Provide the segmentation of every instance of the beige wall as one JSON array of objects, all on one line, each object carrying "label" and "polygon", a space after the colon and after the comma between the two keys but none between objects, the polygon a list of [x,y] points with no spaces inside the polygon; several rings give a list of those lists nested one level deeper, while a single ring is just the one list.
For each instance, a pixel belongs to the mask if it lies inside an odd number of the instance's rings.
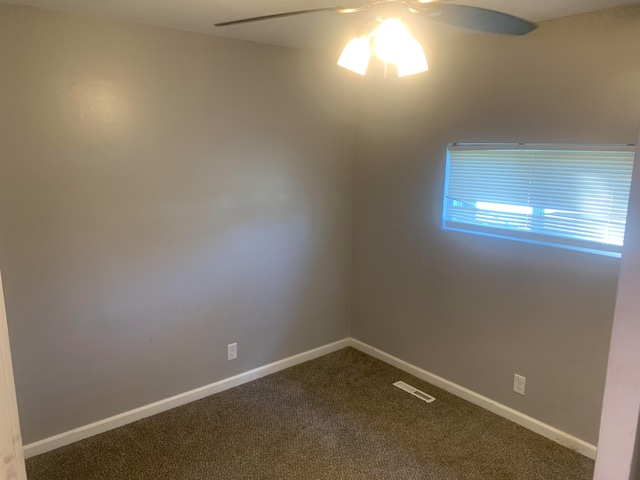
[{"label": "beige wall", "polygon": [[[354,201],[353,337],[595,444],[597,440],[608,348],[620,261],[608,257],[440,230],[446,145],[450,142],[486,142],[635,143],[640,115],[640,59],[637,50],[640,37],[640,6],[545,22],[538,31],[524,38],[476,36],[451,44],[428,44],[431,71],[425,76],[392,81],[371,81],[364,92],[357,131]],[[512,392],[513,373],[527,376],[527,395],[523,397]]]},{"label": "beige wall", "polygon": [[[342,338],[349,334],[349,278],[353,128],[343,74],[319,58],[290,50],[173,31],[0,5],[0,253],[24,441],[28,443],[132,409]],[[226,361],[226,344],[238,341],[239,359]]]}]

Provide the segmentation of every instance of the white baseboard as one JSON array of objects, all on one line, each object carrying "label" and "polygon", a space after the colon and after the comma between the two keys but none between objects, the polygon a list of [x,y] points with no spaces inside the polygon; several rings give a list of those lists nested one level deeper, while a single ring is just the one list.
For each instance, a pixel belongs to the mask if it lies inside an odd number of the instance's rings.
[{"label": "white baseboard", "polygon": [[596,446],[506,406],[418,367],[355,339],[350,337],[348,345],[359,350],[436,386],[459,397],[494,413],[547,438],[586,456],[595,460],[597,450]]},{"label": "white baseboard", "polygon": [[254,380],[341,349],[350,346],[368,354],[470,402],[569,448],[593,459],[596,457],[596,446],[533,418],[429,372],[353,338],[349,338],[316,348],[202,387],[83,426],[24,446],[25,457],[29,458],[133,422],[191,402]]},{"label": "white baseboard", "polygon": [[240,374],[219,381],[190,391],[95,422],[24,446],[25,457],[29,458],[133,422],[200,399],[254,380],[341,349],[350,345],[349,338],[310,350]]}]

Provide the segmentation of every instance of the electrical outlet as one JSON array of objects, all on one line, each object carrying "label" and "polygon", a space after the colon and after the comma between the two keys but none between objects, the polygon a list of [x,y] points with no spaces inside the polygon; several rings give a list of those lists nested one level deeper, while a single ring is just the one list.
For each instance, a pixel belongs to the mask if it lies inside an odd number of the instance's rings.
[{"label": "electrical outlet", "polygon": [[526,377],[516,374],[514,374],[514,384],[513,388],[514,392],[518,393],[524,396],[525,395],[525,391]]},{"label": "electrical outlet", "polygon": [[237,358],[237,343],[231,343],[233,344],[228,344],[228,360],[232,360]]}]

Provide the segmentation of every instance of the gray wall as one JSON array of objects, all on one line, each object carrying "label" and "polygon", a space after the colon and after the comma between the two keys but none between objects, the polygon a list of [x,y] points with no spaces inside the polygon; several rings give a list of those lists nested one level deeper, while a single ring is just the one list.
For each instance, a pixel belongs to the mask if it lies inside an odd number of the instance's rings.
[{"label": "gray wall", "polygon": [[[353,139],[352,117],[341,71],[322,59],[295,51],[156,28],[137,26],[0,5],[0,254],[23,434],[25,444],[177,394],[348,336],[350,309],[350,242]],[[226,361],[226,344],[238,341],[239,359]]]},{"label": "gray wall", "polygon": [[640,383],[638,377],[640,370],[640,299],[638,295],[640,283],[640,150],[637,150],[625,239],[612,334],[606,380],[606,386],[600,432],[600,440],[594,478],[598,480],[638,480],[640,463],[640,431],[638,421],[640,410]]},{"label": "gray wall", "polygon": [[[490,142],[635,143],[640,113],[640,60],[637,49],[640,36],[640,6],[550,21],[528,37],[475,36],[450,44],[427,45],[431,69],[425,78],[370,82],[363,96],[356,138],[354,208],[352,336],[360,340],[590,442],[596,443],[620,260],[578,252],[447,231],[440,229],[446,144],[450,142]],[[527,395],[523,397],[511,391],[514,372],[527,376]]]}]

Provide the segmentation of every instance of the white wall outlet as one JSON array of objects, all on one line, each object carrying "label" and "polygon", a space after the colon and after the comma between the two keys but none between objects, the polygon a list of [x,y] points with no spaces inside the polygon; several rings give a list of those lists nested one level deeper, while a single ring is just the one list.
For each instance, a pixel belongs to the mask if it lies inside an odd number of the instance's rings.
[{"label": "white wall outlet", "polygon": [[228,356],[228,360],[232,360],[237,358],[237,343],[231,343],[233,344],[228,344],[228,352],[227,350]]},{"label": "white wall outlet", "polygon": [[526,377],[516,374],[514,374],[514,384],[513,388],[514,392],[518,393],[522,395],[525,395],[525,391]]}]

